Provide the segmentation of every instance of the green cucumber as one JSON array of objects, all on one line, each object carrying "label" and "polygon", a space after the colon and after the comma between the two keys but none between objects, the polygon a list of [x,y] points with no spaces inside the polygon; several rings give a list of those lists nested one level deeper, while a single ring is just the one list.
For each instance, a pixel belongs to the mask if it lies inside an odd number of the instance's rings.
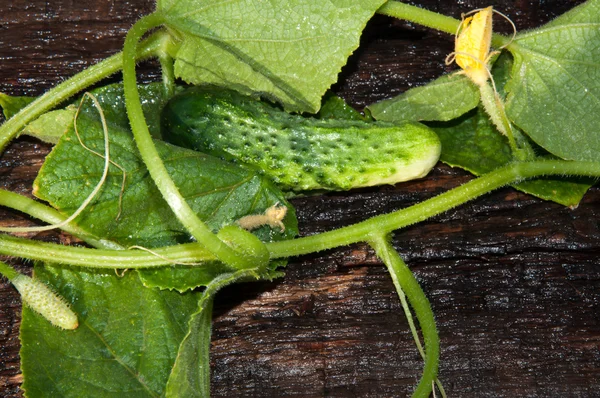
[{"label": "green cucumber", "polygon": [[190,148],[258,168],[284,189],[297,191],[318,189],[335,190],[345,190],[353,188],[395,183],[422,177],[427,174],[439,158],[441,145],[437,135],[427,127],[418,123],[395,125],[386,123],[345,120],[324,120],[288,114],[275,106],[234,92],[197,87],[188,90],[174,97],[163,110],[162,125],[163,138],[174,144]]}]

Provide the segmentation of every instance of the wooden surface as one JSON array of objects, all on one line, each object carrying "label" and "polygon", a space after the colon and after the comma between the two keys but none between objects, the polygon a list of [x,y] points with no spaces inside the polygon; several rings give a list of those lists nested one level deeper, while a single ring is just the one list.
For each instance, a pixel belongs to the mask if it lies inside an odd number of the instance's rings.
[{"label": "wooden surface", "polygon": [[[600,190],[594,187],[577,209],[567,209],[505,188],[422,224],[397,232],[393,241],[417,276],[433,307],[438,323],[442,348],[440,377],[450,397],[600,397]],[[389,397],[407,396],[416,383],[422,367],[387,271],[363,244],[292,260],[283,279],[270,283],[247,284],[226,289],[217,298],[212,350],[213,396],[284,397],[288,396]],[[118,51],[127,28],[140,16],[152,11],[152,0],[6,0],[0,3],[0,92],[35,95],[98,60]],[[452,51],[452,37],[378,16],[367,27],[361,48],[353,56],[335,90],[358,108],[401,92],[452,69],[443,65],[446,54]],[[469,180],[467,173],[439,165],[427,179],[386,187],[295,199],[303,235],[313,234],[408,206]],[[18,348],[20,305],[18,294],[6,283],[0,283],[0,391],[4,397],[21,396]],[[27,139],[20,139],[0,159],[0,187],[26,194],[49,146]],[[519,29],[536,26],[574,6],[575,1],[543,1],[495,2],[495,6],[513,19]],[[422,0],[419,5],[454,16],[489,3]],[[37,236],[45,240],[69,242],[65,235],[47,233]],[[146,80],[157,77],[154,64],[141,68]],[[0,209],[0,217],[26,222],[19,215]],[[12,259],[23,271],[30,266]]]}]

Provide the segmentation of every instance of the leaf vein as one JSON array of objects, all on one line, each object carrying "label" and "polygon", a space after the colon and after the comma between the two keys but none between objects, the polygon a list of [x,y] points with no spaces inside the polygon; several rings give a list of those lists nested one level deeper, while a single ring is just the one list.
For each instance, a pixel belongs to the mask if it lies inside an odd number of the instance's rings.
[{"label": "leaf vein", "polygon": [[93,334],[97,336],[98,340],[102,343],[114,359],[118,363],[148,392],[150,396],[155,397],[159,397],[159,395],[155,394],[150,388],[140,377],[139,373],[127,365],[116,353],[100,333],[99,333],[86,321],[82,322]]}]

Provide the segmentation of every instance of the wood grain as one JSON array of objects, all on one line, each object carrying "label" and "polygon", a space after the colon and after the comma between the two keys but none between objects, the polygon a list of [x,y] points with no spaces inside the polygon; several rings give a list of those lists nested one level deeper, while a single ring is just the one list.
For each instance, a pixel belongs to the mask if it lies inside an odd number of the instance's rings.
[{"label": "wood grain", "polygon": [[[576,210],[541,201],[506,187],[431,220],[395,233],[394,243],[413,270],[434,307],[441,338],[442,350],[440,375],[449,396],[526,397],[600,397],[600,190],[593,188]],[[356,245],[291,260],[285,278],[271,283],[257,283],[227,288],[217,298],[212,351],[212,389],[215,397],[286,397],[290,396],[381,397],[407,396],[416,383],[422,367],[387,271],[366,246]],[[15,95],[37,95],[67,77],[120,49],[125,32],[137,18],[152,11],[153,1],[69,0],[15,0],[0,3],[0,91]],[[357,108],[397,94],[453,69],[443,63],[446,54],[452,51],[452,37],[378,15],[366,28],[361,46],[344,69],[335,90]],[[471,179],[465,172],[439,165],[428,178],[392,186],[294,199],[303,235],[310,235],[414,204]],[[0,390],[5,397],[21,397],[18,351],[19,297],[9,284],[0,283]],[[0,187],[29,195],[32,180],[50,146],[28,139],[18,139],[0,159]],[[495,2],[496,7],[511,16],[519,29],[537,26],[577,4],[567,0]],[[420,1],[421,6],[453,16],[488,3]],[[0,209],[1,222],[30,222],[18,214]],[[71,238],[57,233],[42,233],[35,238],[68,243]],[[143,81],[157,78],[156,64],[142,66]],[[9,259],[25,272],[30,265]]]}]

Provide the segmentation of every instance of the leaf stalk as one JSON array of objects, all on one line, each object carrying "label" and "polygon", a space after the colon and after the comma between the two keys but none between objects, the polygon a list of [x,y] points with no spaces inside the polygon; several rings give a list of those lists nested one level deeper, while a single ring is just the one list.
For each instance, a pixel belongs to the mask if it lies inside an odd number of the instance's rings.
[{"label": "leaf stalk", "polygon": [[212,232],[205,223],[200,220],[181,194],[169,174],[155,146],[146,123],[137,86],[135,67],[135,54],[138,43],[147,31],[164,23],[164,18],[161,13],[154,13],[143,17],[137,21],[127,34],[123,50],[123,80],[125,101],[128,116],[137,147],[152,179],[177,218],[193,237],[224,263],[239,269],[256,267],[256,258],[245,256],[230,247]]},{"label": "leaf stalk", "polygon": [[371,239],[369,243],[386,266],[392,278],[395,287],[398,293],[405,292],[408,299],[415,312],[421,328],[423,336],[425,348],[425,363],[422,376],[412,396],[415,398],[419,397],[428,398],[432,390],[433,383],[436,381],[439,362],[440,344],[433,312],[430,303],[415,277],[391,244],[387,236],[381,234]]},{"label": "leaf stalk", "polygon": [[[97,82],[121,70],[123,63],[123,54],[120,52],[82,71],[48,91],[24,108],[0,126],[0,152],[2,152],[8,143],[17,136],[26,125],[79,92]],[[154,55],[165,46],[164,42],[170,40],[169,34],[165,31],[158,31],[144,40],[132,55],[135,61],[146,59]]]}]

